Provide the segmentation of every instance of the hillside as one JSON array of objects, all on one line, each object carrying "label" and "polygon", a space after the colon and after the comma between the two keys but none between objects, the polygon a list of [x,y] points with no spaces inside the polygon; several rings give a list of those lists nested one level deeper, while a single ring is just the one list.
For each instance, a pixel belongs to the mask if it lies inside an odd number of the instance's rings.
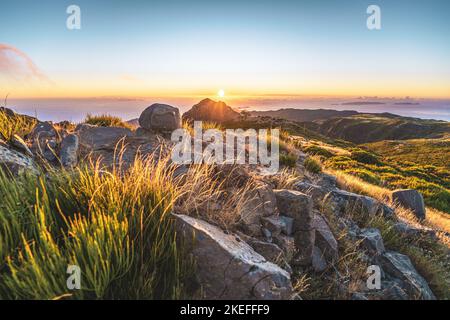
[{"label": "hillside", "polygon": [[[0,112],[0,195],[3,200],[0,210],[0,236],[0,263],[0,299],[222,299],[283,300],[294,299],[423,300],[448,299],[450,291],[448,217],[427,207],[426,216],[419,219],[417,203],[394,203],[392,191],[350,177],[344,170],[328,170],[326,157],[348,156],[362,164],[373,161],[374,156],[352,149],[353,144],[331,139],[303,128],[297,123],[268,118],[254,119],[246,126],[274,127],[285,126],[281,134],[282,169],[274,175],[264,174],[263,165],[195,165],[175,163],[171,156],[173,144],[169,133],[181,125],[180,113],[169,105],[154,104],[142,111],[138,128],[131,127],[119,118],[106,115],[90,115],[81,124],[44,122],[9,112]],[[67,284],[67,265],[79,267],[83,283],[79,290],[71,290]],[[375,263],[382,270],[381,287],[375,290],[367,286],[367,269]],[[207,127],[223,130],[222,126],[211,124]],[[410,194],[421,196],[416,190],[406,190]],[[234,126],[247,124],[242,118]],[[184,127],[188,133],[192,128],[186,122]]]},{"label": "hillside", "polygon": [[285,109],[274,110],[268,111],[252,111],[249,113],[253,116],[259,116],[263,117],[265,116],[299,122],[306,122],[319,120],[323,120],[336,117],[345,117],[360,114],[355,111],[342,111],[322,109],[308,110],[310,109],[301,109],[287,108]]},{"label": "hillside", "polygon": [[438,138],[450,133],[450,123],[443,121],[427,120],[403,117],[386,113],[381,114],[360,114],[347,117],[340,117],[304,123],[306,127],[329,137],[346,140],[358,144],[386,140],[399,140],[428,138]]}]

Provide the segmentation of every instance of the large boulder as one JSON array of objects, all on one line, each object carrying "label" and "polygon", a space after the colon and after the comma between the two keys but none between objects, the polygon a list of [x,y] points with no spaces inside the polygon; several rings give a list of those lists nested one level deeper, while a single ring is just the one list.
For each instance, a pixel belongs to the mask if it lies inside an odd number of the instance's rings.
[{"label": "large boulder", "polygon": [[281,189],[283,190],[274,190],[279,210],[282,215],[293,218],[293,233],[295,241],[295,245],[298,251],[298,255],[294,262],[300,265],[308,265],[311,263],[313,250],[315,239],[315,232],[313,224],[313,214],[311,197],[300,192],[292,190]]},{"label": "large boulder", "polygon": [[421,276],[418,273],[407,256],[396,252],[386,251],[380,258],[381,263],[383,268],[387,273],[401,281],[405,290],[406,290],[410,297],[416,299],[416,298],[424,300],[436,300],[435,296],[429,287],[425,279]]},{"label": "large boulder", "polygon": [[195,258],[197,267],[197,278],[202,288],[202,298],[207,299],[289,299],[293,292],[289,273],[273,263],[269,262],[263,257],[252,249],[247,243],[238,240],[236,236],[228,234],[204,221],[183,215],[173,215],[176,225],[178,239]]},{"label": "large boulder", "polygon": [[123,138],[133,136],[133,132],[129,129],[120,127],[100,127],[87,124],[81,124],[76,127],[75,132],[79,137],[79,143],[84,146],[91,150],[114,149],[117,143]]},{"label": "large boulder", "polygon": [[30,135],[31,139],[37,139],[42,135],[48,136],[50,137],[54,137],[58,134],[56,130],[51,122],[38,122],[34,127]]},{"label": "large boulder", "polygon": [[410,189],[403,189],[401,190],[396,190],[392,192],[391,196],[393,201],[397,203],[406,209],[410,209],[419,220],[425,219],[426,215],[424,200],[420,192],[416,190]]},{"label": "large boulder", "polygon": [[197,104],[193,106],[190,110],[183,114],[183,119],[190,121],[202,121],[223,122],[232,121],[240,118],[240,113],[234,110],[223,102],[219,101],[217,102],[210,99],[204,99]]},{"label": "large boulder", "polygon": [[150,131],[172,131],[181,128],[181,121],[179,109],[165,104],[153,104],[144,110],[140,116],[139,121],[139,125],[143,128]]},{"label": "large boulder", "polygon": [[14,150],[9,149],[1,144],[0,147],[0,167],[5,170],[10,172],[11,174],[16,175],[25,172],[37,173],[38,171],[36,166],[32,158],[28,156]]}]

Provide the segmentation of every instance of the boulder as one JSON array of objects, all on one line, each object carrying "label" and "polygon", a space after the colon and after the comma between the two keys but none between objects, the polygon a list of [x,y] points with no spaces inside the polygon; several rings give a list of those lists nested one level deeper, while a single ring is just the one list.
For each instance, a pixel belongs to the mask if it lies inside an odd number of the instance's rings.
[{"label": "boulder", "polygon": [[293,219],[293,233],[298,255],[295,260],[295,263],[301,265],[308,265],[311,263],[313,247],[315,240],[315,233],[313,223],[312,201],[310,196],[304,194],[298,191],[282,189],[283,190],[274,190],[280,214],[289,217]]},{"label": "boulder", "polygon": [[361,195],[338,189],[332,190],[329,194],[329,199],[336,212],[342,214],[348,212],[356,211],[361,214],[366,215],[372,216],[378,214],[383,214],[383,205],[377,200],[373,198],[367,196]]},{"label": "boulder", "polygon": [[236,240],[236,236],[228,234],[204,221],[183,215],[173,215],[177,232],[178,239],[187,251],[192,253],[196,260],[197,268],[197,278],[202,288],[202,299],[274,299],[289,299],[293,292],[289,273],[275,264],[268,261],[262,256],[253,250],[246,242]]},{"label": "boulder", "polygon": [[154,104],[144,110],[140,116],[139,121],[139,125],[143,128],[147,130],[156,131],[172,131],[181,128],[181,121],[179,109],[169,105],[161,104]]},{"label": "boulder", "polygon": [[60,156],[61,164],[66,167],[73,167],[77,164],[78,160],[78,156],[79,140],[78,136],[74,134],[69,134],[71,135],[68,135],[62,140],[61,145]]},{"label": "boulder", "polygon": [[79,137],[79,143],[92,150],[110,149],[114,150],[118,142],[123,138],[132,136],[133,132],[129,129],[120,127],[101,127],[84,124],[76,126],[75,132]]},{"label": "boulder", "polygon": [[426,216],[426,212],[425,207],[424,200],[420,192],[416,190],[410,189],[404,189],[402,190],[396,190],[392,192],[391,196],[392,200],[400,205],[406,209],[410,209],[419,220],[424,220]]},{"label": "boulder", "polygon": [[421,276],[418,273],[407,256],[396,252],[388,251],[381,256],[380,261],[383,268],[387,273],[396,278],[402,282],[406,291],[412,298],[416,299],[416,298],[424,300],[436,300],[435,296],[429,287],[425,279]]},{"label": "boulder", "polygon": [[32,158],[14,150],[12,150],[0,145],[0,167],[10,172],[11,174],[16,175],[20,174],[26,171],[36,174],[38,173],[37,168]]},{"label": "boulder", "polygon": [[365,228],[361,230],[358,236],[358,237],[361,241],[361,246],[365,249],[371,254],[377,256],[383,254],[385,251],[385,249],[382,236],[379,230],[375,228]]},{"label": "boulder", "polygon": [[289,217],[283,216],[279,215],[281,216],[271,216],[262,218],[262,225],[270,231],[271,231],[272,235],[275,236],[279,235],[281,232],[286,235],[290,236],[293,232],[293,227],[294,219]]},{"label": "boulder", "polygon": [[316,207],[320,207],[322,204],[324,199],[329,192],[330,191],[318,185],[304,181],[299,181],[294,184],[293,188],[298,191],[311,196],[314,204]]},{"label": "boulder", "polygon": [[315,231],[315,244],[321,251],[328,261],[336,261],[339,255],[338,250],[338,244],[334,236],[325,219],[317,212],[314,216],[313,224]]}]

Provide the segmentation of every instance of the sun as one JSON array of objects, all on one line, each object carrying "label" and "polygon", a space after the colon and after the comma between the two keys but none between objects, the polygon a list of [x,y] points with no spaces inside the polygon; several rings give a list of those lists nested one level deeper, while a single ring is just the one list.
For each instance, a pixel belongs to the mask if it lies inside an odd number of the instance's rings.
[{"label": "sun", "polygon": [[225,91],[222,89],[220,89],[217,94],[220,98],[223,98],[225,95]]}]

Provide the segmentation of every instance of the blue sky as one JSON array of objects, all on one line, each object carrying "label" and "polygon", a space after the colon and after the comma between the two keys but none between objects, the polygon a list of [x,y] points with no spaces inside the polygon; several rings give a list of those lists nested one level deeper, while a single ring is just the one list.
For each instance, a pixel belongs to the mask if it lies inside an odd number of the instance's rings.
[{"label": "blue sky", "polygon": [[[288,94],[413,95],[450,97],[450,43],[448,36],[450,29],[450,1],[379,0],[265,1],[45,1],[1,1],[0,8],[0,44],[14,47],[26,54],[50,81],[42,85],[32,80],[11,76],[12,68],[7,69],[8,74],[1,69],[8,61],[0,63],[0,82],[18,96],[37,96],[148,95],[174,92],[178,94],[200,94],[221,88],[238,95],[272,93]],[[369,31],[366,27],[366,9],[371,4],[379,5],[382,13],[382,31]],[[66,8],[73,3],[81,7],[82,30],[70,31],[66,28]]]}]

